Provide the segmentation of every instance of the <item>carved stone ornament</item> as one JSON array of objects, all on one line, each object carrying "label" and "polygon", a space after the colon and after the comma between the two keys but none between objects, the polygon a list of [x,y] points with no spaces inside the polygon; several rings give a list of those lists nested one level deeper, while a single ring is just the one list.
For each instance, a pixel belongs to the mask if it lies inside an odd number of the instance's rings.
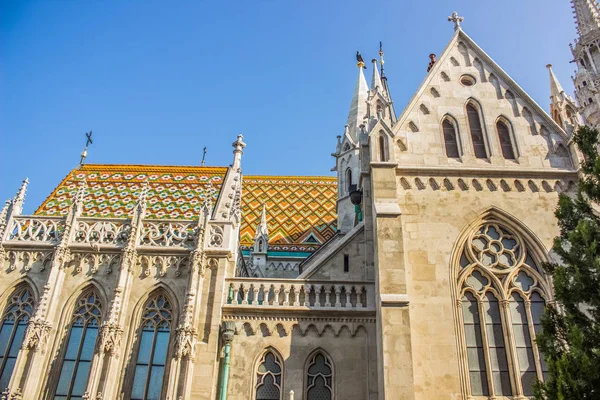
[{"label": "carved stone ornament", "polygon": [[47,341],[51,326],[49,322],[45,320],[37,318],[34,318],[29,321],[25,334],[25,336],[21,348],[24,349],[31,349],[44,351]]},{"label": "carved stone ornament", "polygon": [[213,225],[210,229],[209,246],[212,247],[220,247],[223,245],[224,239],[224,235],[223,228],[219,226]]},{"label": "carved stone ornament", "polygon": [[21,400],[23,399],[21,389],[19,388],[16,389],[11,393],[9,389],[7,387],[1,394],[0,400]]},{"label": "carved stone ornament", "polygon": [[176,358],[181,358],[186,357],[193,362],[195,358],[195,347],[197,338],[196,331],[193,327],[187,326],[183,326],[178,328],[176,333],[175,354]]},{"label": "carved stone ornament", "polygon": [[107,322],[102,325],[100,329],[100,335],[99,339],[97,343],[97,352],[102,352],[110,354],[112,356],[118,356],[121,345],[122,339],[123,329],[117,324],[113,322]]}]

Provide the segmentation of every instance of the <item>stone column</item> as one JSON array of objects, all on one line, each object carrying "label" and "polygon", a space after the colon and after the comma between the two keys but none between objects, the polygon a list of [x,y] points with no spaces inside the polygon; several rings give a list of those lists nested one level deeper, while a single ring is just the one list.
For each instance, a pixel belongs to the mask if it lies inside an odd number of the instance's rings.
[{"label": "stone column", "polygon": [[403,238],[401,215],[396,193],[396,163],[371,163],[374,249],[377,319],[378,399],[414,399],[414,391],[409,306],[404,259]]},{"label": "stone column", "polygon": [[91,371],[86,390],[89,397],[94,398],[101,396],[105,399],[116,399],[122,380],[122,372],[120,356],[123,352],[122,343],[123,329],[132,286],[133,276],[137,261],[136,247],[142,230],[142,224],[146,211],[146,198],[148,187],[145,184],[139,197],[132,217],[130,234],[122,254],[122,258],[117,285],[114,291],[114,295],[108,310],[106,320],[101,324],[96,350],[97,355],[91,367]]},{"label": "stone column", "polygon": [[[169,375],[167,395],[174,399],[178,399],[178,388],[182,388],[181,397],[186,398],[191,398],[192,382],[197,340],[197,333],[196,328],[200,314],[201,295],[207,262],[204,247],[206,227],[208,222],[209,210],[213,208],[209,202],[203,206],[203,214],[199,219],[195,247],[190,256],[190,263],[187,293],[184,309],[180,317],[179,325],[176,331],[175,353]],[[183,382],[178,381],[183,378]]]},{"label": "stone column", "polygon": [[[59,311],[58,299],[65,279],[65,268],[71,259],[71,254],[69,249],[73,228],[77,223],[77,219],[83,211],[83,203],[86,187],[86,182],[82,181],[65,220],[65,225],[59,243],[55,248],[48,278],[38,304],[31,319],[29,320],[21,348],[9,386],[11,393],[22,388],[23,398],[28,399],[40,398],[45,385],[49,384],[47,372],[51,354],[46,351],[53,322],[57,323],[56,318]],[[25,370],[28,365],[30,370]]]}]

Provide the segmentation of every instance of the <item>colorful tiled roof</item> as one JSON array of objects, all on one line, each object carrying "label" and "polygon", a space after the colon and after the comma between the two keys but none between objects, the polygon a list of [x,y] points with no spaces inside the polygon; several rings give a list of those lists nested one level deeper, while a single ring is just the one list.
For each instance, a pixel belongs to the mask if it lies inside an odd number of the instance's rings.
[{"label": "colorful tiled roof", "polygon": [[83,217],[108,217],[125,218],[130,216],[144,183],[148,181],[148,198],[147,218],[174,219],[196,219],[205,198],[210,195],[216,201],[228,167],[199,167],[195,166],[185,167],[133,165],[106,165],[88,164],[70,172],[35,213],[42,215],[65,215],[82,179],[86,179],[88,188],[84,203]]},{"label": "colorful tiled roof", "polygon": [[[130,216],[144,183],[149,182],[147,218],[172,219],[197,219],[203,201],[208,195],[217,200],[228,167],[113,165],[88,164],[70,172],[37,210],[35,214],[57,216],[66,214],[81,180],[85,178],[88,186],[84,203],[83,217],[107,217],[126,218]],[[336,215],[337,181],[332,177],[301,177],[243,176],[242,197],[242,222],[240,230],[240,246],[247,248],[252,246],[254,234],[261,215],[263,203],[266,207],[270,250],[289,251],[313,251],[336,233]]]},{"label": "colorful tiled roof", "polygon": [[242,205],[242,223],[240,231],[240,244],[243,248],[252,246],[256,228],[261,216],[263,204],[266,206],[267,222],[269,237],[270,250],[293,251],[313,251],[336,233],[336,221],[337,179],[332,177],[307,177],[243,176]]}]

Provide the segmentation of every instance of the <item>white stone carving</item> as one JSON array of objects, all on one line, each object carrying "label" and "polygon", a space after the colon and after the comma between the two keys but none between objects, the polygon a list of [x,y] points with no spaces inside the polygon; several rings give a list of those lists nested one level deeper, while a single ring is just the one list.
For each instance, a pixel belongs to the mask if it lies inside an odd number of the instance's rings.
[{"label": "white stone carving", "polygon": [[64,228],[64,222],[63,218],[47,217],[15,216],[12,220],[11,224],[8,228],[8,234],[7,241],[17,241],[40,242],[51,244],[56,244],[60,241]]},{"label": "white stone carving", "polygon": [[139,240],[139,245],[144,246],[167,247],[176,247],[192,249],[194,247],[196,232],[195,228],[197,223],[193,221],[153,221],[145,220],[142,224],[142,228]]},{"label": "white stone carving", "polygon": [[104,220],[100,221],[87,219],[78,219],[77,224],[77,228],[75,229],[74,240],[76,243],[103,244],[123,246],[125,245],[129,236],[131,229],[129,222],[121,220]]}]

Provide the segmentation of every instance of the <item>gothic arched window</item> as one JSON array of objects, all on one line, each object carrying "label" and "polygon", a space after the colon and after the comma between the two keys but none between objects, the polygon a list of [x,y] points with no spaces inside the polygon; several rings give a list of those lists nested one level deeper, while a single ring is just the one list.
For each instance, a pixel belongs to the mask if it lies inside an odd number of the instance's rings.
[{"label": "gothic arched window", "polygon": [[93,289],[86,292],[78,299],[75,310],[71,319],[71,324],[66,347],[66,351],[63,358],[59,380],[55,393],[54,400],[60,400],[81,399],[85,392],[90,372],[90,368],[100,324],[102,307],[97,292]]},{"label": "gothic arched window", "polygon": [[306,379],[306,400],[329,400],[333,399],[333,369],[332,364],[328,357],[323,353],[319,351],[312,356],[309,360]]},{"label": "gothic arched window", "polygon": [[14,368],[17,356],[23,340],[26,327],[28,321],[32,315],[34,307],[34,298],[29,287],[26,286],[15,289],[8,301],[3,313],[0,328],[0,390],[7,388]]},{"label": "gothic arched window", "polygon": [[467,113],[471,137],[473,146],[474,154],[476,158],[487,158],[487,155],[480,116],[478,110],[471,104],[467,104]]},{"label": "gothic arched window", "polygon": [[535,334],[539,332],[541,315],[545,306],[547,283],[533,257],[531,249],[523,238],[499,221],[488,221],[472,232],[463,245],[458,273],[459,307],[462,329],[462,338],[469,384],[467,390],[467,396],[533,396],[533,386],[537,379],[543,380],[547,370],[535,343]]},{"label": "gothic arched window", "polygon": [[138,340],[138,347],[132,389],[131,400],[157,400],[162,398],[163,379],[165,372],[170,334],[173,315],[171,303],[164,294],[155,294],[148,302],[144,310],[141,325],[141,333]]},{"label": "gothic arched window", "polygon": [[513,160],[515,159],[515,155],[513,147],[509,129],[506,123],[502,121],[498,121],[496,125],[499,139],[501,146],[501,150],[504,158]]},{"label": "gothic arched window", "polygon": [[386,138],[384,133],[380,133],[378,142],[379,146],[379,153],[380,161],[384,162],[389,161],[387,149],[387,138]]},{"label": "gothic arched window", "polygon": [[457,133],[454,125],[447,119],[445,119],[442,124],[444,141],[445,146],[446,154],[448,158],[458,158],[460,157],[457,137]]},{"label": "gothic arched window", "polygon": [[353,182],[352,177],[352,172],[351,168],[347,168],[345,173],[346,175],[346,184],[347,190],[349,193],[352,189]]},{"label": "gothic arched window", "polygon": [[256,400],[280,400],[282,393],[282,377],[283,365],[279,356],[274,352],[268,349],[264,354],[258,365],[255,390],[256,390]]}]

